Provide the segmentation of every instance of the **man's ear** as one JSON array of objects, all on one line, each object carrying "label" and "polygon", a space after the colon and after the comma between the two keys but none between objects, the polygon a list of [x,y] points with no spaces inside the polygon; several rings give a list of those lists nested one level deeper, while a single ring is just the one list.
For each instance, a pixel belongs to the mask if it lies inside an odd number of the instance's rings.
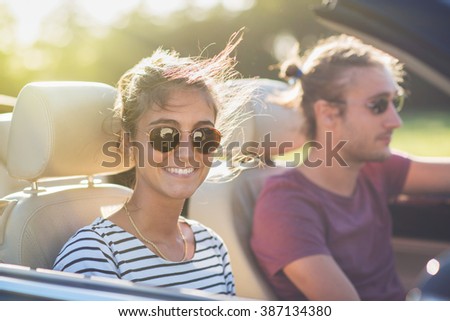
[{"label": "man's ear", "polygon": [[329,102],[322,99],[318,99],[314,104],[314,108],[317,124],[317,125],[326,129],[332,129],[335,125],[336,121],[339,116],[340,112],[338,108]]}]

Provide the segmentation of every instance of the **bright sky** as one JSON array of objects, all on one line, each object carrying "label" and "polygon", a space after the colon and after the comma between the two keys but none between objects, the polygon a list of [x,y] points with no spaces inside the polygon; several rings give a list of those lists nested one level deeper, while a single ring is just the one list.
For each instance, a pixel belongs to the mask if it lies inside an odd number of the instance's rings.
[{"label": "bright sky", "polygon": [[30,44],[37,38],[41,22],[54,10],[65,3],[75,3],[81,7],[85,12],[97,22],[105,25],[110,24],[121,17],[121,15],[130,11],[136,7],[142,1],[145,5],[145,10],[149,15],[166,16],[175,11],[181,10],[185,7],[187,2],[204,9],[207,9],[220,3],[229,10],[244,10],[249,8],[254,4],[254,0],[42,0],[41,0],[0,0],[0,4],[6,4],[18,21],[18,28],[16,38],[18,42],[25,45]]}]

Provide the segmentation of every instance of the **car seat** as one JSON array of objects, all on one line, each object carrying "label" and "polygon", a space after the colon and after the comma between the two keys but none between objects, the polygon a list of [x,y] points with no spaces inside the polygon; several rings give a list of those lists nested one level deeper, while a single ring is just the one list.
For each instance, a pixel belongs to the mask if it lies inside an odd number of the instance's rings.
[{"label": "car seat", "polygon": [[[275,156],[280,151],[275,148],[270,155],[261,155],[267,165],[245,169],[236,177],[225,183],[210,181],[205,181],[189,200],[187,211],[187,216],[198,221],[211,228],[223,238],[228,248],[236,283],[237,295],[250,298],[270,300],[276,299],[271,289],[262,275],[257,264],[254,259],[249,245],[253,216],[253,209],[257,197],[267,176],[280,173],[286,168],[282,166],[273,166],[271,156]],[[301,146],[305,141],[301,133],[301,128],[302,119],[298,111],[270,103],[268,99],[287,87],[284,83],[279,81],[259,79],[257,92],[247,107],[252,116],[243,123],[239,131],[243,133],[238,139],[241,143],[250,141],[260,143],[264,141],[264,137],[270,133],[270,142],[276,142],[278,147],[282,142],[293,142],[289,149],[295,149]],[[210,177],[215,177],[214,172],[221,168],[212,168]]]},{"label": "car seat", "polygon": [[7,145],[12,114],[11,112],[0,114],[0,197],[7,195],[11,193],[19,191],[28,186],[27,182],[12,178],[8,173],[6,167],[6,163]]},{"label": "car seat", "polygon": [[[11,124],[12,112],[8,112],[6,113],[0,114],[0,198],[6,195],[14,193],[22,190],[30,185],[28,181],[14,178],[10,176],[7,170],[6,165],[7,146],[9,135],[10,126]],[[62,179],[54,180],[46,180],[40,182],[40,186],[50,186],[57,185],[79,183],[79,178],[65,178],[63,183]],[[110,176],[101,177],[102,181],[107,181],[111,180]]]},{"label": "car seat", "polygon": [[[4,197],[0,201],[0,262],[23,265],[34,268],[51,268],[55,258],[63,245],[76,230],[90,223],[98,216],[106,216],[124,203],[131,193],[130,189],[120,185],[99,182],[94,178],[98,175],[115,174],[126,170],[121,163],[112,166],[111,157],[107,156],[103,148],[107,146],[118,145],[114,130],[113,113],[112,109],[116,91],[113,87],[104,84],[88,82],[38,82],[26,85],[19,94],[11,120],[6,158],[3,149],[1,160],[6,159],[6,166],[10,176],[16,179],[27,181],[30,187]],[[78,184],[67,184],[66,180],[56,181],[60,178],[77,177]],[[52,180],[54,186],[45,186],[40,183],[46,180]],[[105,167],[103,162],[108,162],[111,166]]]}]

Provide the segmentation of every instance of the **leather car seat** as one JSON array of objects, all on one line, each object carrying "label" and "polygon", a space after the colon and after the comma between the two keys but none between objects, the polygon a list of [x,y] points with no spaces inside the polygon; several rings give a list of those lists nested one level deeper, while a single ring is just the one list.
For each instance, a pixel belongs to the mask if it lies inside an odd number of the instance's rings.
[{"label": "leather car seat", "polygon": [[[10,176],[15,179],[27,181],[30,187],[4,197],[0,201],[0,262],[23,265],[34,268],[51,268],[54,260],[62,246],[77,229],[90,223],[97,216],[106,216],[124,203],[131,193],[129,188],[119,185],[97,182],[96,175],[106,175],[118,173],[126,170],[121,163],[112,166],[111,157],[105,154],[103,147],[116,144],[118,139],[114,133],[113,113],[112,108],[116,92],[114,88],[104,84],[88,82],[38,82],[26,85],[19,94],[13,113],[10,126],[6,160],[6,166]],[[42,182],[51,179],[53,186],[45,186]],[[66,179],[70,177],[78,183],[68,184]],[[110,166],[104,166],[106,161]]]},{"label": "leather car seat", "polygon": [[11,193],[19,191],[28,186],[27,182],[12,178],[8,173],[6,166],[7,143],[8,141],[10,125],[12,116],[11,112],[0,114],[0,197],[7,195]]},{"label": "leather car seat", "polygon": [[[269,155],[261,155],[267,165],[244,169],[238,176],[226,182],[219,183],[214,181],[205,181],[189,200],[187,211],[187,216],[198,221],[211,228],[223,238],[228,248],[236,284],[237,295],[257,299],[272,300],[276,299],[270,287],[261,273],[251,251],[249,243],[253,218],[253,207],[266,178],[271,175],[277,174],[286,169],[282,166],[274,166],[271,158],[279,152],[275,147]],[[301,127],[302,119],[298,111],[277,105],[269,101],[270,96],[274,96],[281,90],[286,89],[286,84],[272,80],[259,79],[257,92],[252,100],[248,104],[247,109],[251,116],[242,125],[238,132],[243,134],[237,138],[241,145],[245,142],[252,142],[263,143],[265,135],[270,134],[270,141],[279,144],[286,142],[293,142],[289,149],[299,148],[304,142],[300,127]],[[212,168],[210,177],[215,178],[214,172],[220,171],[220,168]],[[264,153],[263,149],[258,152]]]}]

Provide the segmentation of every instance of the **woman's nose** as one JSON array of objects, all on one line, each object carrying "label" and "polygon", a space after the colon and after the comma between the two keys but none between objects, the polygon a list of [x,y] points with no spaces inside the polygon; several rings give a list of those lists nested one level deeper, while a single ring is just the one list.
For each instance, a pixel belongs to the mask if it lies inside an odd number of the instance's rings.
[{"label": "woman's nose", "polygon": [[179,145],[176,151],[176,158],[178,158],[182,164],[176,164],[184,166],[187,164],[194,165],[190,163],[194,160],[195,152],[193,146],[190,132],[181,132]]}]

